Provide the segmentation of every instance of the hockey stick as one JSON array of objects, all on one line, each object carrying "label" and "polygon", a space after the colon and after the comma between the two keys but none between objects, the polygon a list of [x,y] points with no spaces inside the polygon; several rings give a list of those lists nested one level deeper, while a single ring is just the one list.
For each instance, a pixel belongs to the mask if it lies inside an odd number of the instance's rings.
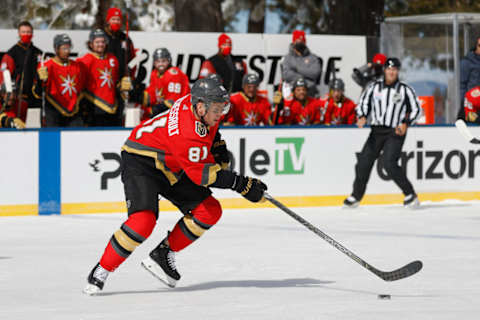
[{"label": "hockey stick", "polygon": [[[128,66],[129,56],[129,12],[131,5],[131,0],[125,0],[125,4],[126,8],[125,12],[126,20],[126,27],[125,48],[125,62],[124,60],[125,67],[124,74],[123,76],[127,75],[130,80],[129,64]],[[124,94],[124,100],[125,108],[129,108],[129,93],[127,90]]]},{"label": "hockey stick", "polygon": [[[44,127],[46,122],[46,92],[47,88],[46,85],[46,81],[41,81],[42,91],[42,97],[41,116],[41,122],[40,127]],[[43,53],[41,57],[41,67],[44,67],[45,58],[46,52],[43,52]]]},{"label": "hockey stick", "polygon": [[270,202],[307,228],[319,236],[324,240],[359,264],[385,281],[396,281],[413,275],[421,270],[423,265],[421,261],[417,260],[395,270],[387,272],[377,269],[359,257],[354,253],[332,238],[317,228],[300,216],[291,210],[267,193],[265,191],[264,197]]},{"label": "hockey stick", "polygon": [[0,106],[0,113],[2,113],[6,107],[9,101],[11,96],[13,93],[13,86],[9,69],[5,67],[6,68],[2,70],[4,84],[5,88],[5,94],[6,94],[4,103]]},{"label": "hockey stick", "polygon": [[477,138],[472,135],[466,124],[464,120],[460,119],[458,119],[455,123],[455,125],[458,130],[463,137],[468,141],[473,144],[480,144],[480,138]]}]

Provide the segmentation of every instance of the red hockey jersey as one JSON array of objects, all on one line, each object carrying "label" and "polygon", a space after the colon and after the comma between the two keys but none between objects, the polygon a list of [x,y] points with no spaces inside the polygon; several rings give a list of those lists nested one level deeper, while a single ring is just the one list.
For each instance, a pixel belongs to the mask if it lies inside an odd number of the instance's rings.
[{"label": "red hockey jersey", "polygon": [[468,114],[471,112],[476,112],[480,111],[480,86],[477,86],[468,91],[465,95],[464,103],[464,107],[466,119],[469,119]]},{"label": "red hockey jersey", "polygon": [[110,114],[114,114],[117,108],[116,87],[119,80],[119,66],[117,58],[112,53],[107,53],[103,58],[96,54],[91,52],[76,60],[84,65],[87,73],[87,82],[84,97],[91,102],[97,107]]},{"label": "red hockey jersey", "polygon": [[271,124],[270,118],[271,112],[270,102],[265,98],[257,95],[252,101],[242,92],[238,92],[230,96],[231,108],[229,112],[225,118],[225,122],[237,125],[253,126],[262,124],[267,125]]},{"label": "red hockey jersey", "polygon": [[330,97],[323,101],[323,107],[325,114],[324,123],[328,125],[352,124],[356,123],[356,104],[351,100],[345,97],[339,103],[335,103],[334,99]]},{"label": "red hockey jersey", "polygon": [[129,153],[133,153],[154,158],[157,169],[161,170],[173,186],[178,180],[179,176],[183,171],[195,184],[207,186],[215,182],[217,173],[222,168],[215,161],[211,149],[219,124],[209,128],[194,116],[189,94],[186,96],[176,101],[172,108],[140,124],[134,128],[122,149]]},{"label": "red hockey jersey", "polygon": [[[70,117],[76,114],[79,110],[79,101],[86,84],[86,72],[81,64],[73,60],[69,59],[67,63],[63,63],[56,57],[46,61],[44,64],[48,71],[48,78],[45,84],[45,97],[49,104],[51,105],[64,116]],[[34,93],[37,98],[41,98],[38,89],[43,84],[35,83]],[[38,69],[43,65],[39,64],[38,63]]]},{"label": "red hockey jersey", "polygon": [[298,124],[305,125],[310,124],[319,123],[320,115],[320,111],[321,105],[319,100],[308,96],[305,105],[304,105],[299,101],[295,99],[291,100],[284,100],[284,106],[279,115],[278,120],[278,124],[283,125],[281,124],[287,125]]},{"label": "red hockey jersey", "polygon": [[150,77],[150,83],[148,87],[144,92],[143,106],[146,107],[153,106],[166,100],[170,100],[165,104],[171,108],[171,104],[180,98],[190,93],[189,79],[178,67],[171,67],[160,75],[157,69],[153,70]]}]

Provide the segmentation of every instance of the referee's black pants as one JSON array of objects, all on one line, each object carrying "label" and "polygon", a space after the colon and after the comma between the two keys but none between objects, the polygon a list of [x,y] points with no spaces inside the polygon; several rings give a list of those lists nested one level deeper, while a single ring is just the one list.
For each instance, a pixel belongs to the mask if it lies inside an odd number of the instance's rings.
[{"label": "referee's black pants", "polygon": [[387,173],[402,191],[406,195],[414,193],[413,187],[403,170],[398,164],[399,159],[406,135],[402,136],[396,135],[394,128],[376,126],[372,126],[369,136],[361,152],[358,156],[357,163],[355,167],[355,180],[354,180],[352,196],[359,201],[363,198],[370,175],[375,161],[383,149],[383,155],[384,167]]}]

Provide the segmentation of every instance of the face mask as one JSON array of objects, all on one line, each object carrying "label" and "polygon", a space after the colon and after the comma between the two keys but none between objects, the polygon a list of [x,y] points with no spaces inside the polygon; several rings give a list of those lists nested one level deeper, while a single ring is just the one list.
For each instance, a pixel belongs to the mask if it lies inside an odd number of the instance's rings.
[{"label": "face mask", "polygon": [[294,48],[298,51],[303,54],[306,48],[306,45],[302,42],[297,42],[296,44],[295,42]]},{"label": "face mask", "polygon": [[222,55],[226,56],[231,54],[231,52],[232,48],[230,47],[224,47],[220,49],[222,50],[221,51]]},{"label": "face mask", "polygon": [[27,35],[22,35],[20,36],[21,42],[26,44],[30,43],[33,36],[32,34],[25,34]]},{"label": "face mask", "polygon": [[121,24],[119,23],[112,23],[111,22],[110,27],[113,32],[116,32],[120,30],[121,26]]}]

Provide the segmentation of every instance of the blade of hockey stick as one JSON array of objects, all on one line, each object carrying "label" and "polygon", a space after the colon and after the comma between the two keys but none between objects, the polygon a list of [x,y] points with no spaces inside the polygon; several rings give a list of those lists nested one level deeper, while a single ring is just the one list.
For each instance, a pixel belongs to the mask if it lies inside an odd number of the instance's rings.
[{"label": "blade of hockey stick", "polygon": [[480,139],[474,137],[471,133],[466,124],[464,120],[460,119],[458,119],[455,123],[455,125],[458,130],[463,137],[468,141],[473,144],[480,144]]},{"label": "blade of hockey stick", "polygon": [[421,270],[423,266],[422,262],[418,260],[410,263],[398,269],[388,272],[382,271],[374,267],[359,257],[354,253],[332,238],[314,226],[306,220],[291,210],[267,193],[265,192],[263,197],[307,228],[319,236],[324,240],[359,264],[385,281],[396,281],[413,275]]}]

